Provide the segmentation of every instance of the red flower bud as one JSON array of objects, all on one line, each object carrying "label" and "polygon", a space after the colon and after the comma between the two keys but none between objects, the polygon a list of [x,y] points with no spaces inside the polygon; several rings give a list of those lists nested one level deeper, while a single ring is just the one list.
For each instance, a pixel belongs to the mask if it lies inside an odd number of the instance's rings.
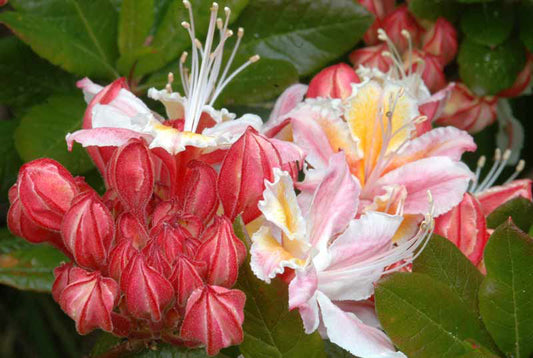
[{"label": "red flower bud", "polygon": [[49,230],[38,225],[26,215],[21,204],[19,199],[16,199],[10,206],[7,217],[7,222],[10,232],[16,236],[22,237],[33,243],[38,243],[47,242],[61,249],[62,251],[67,252],[60,234],[58,232]]},{"label": "red flower bud", "polygon": [[244,260],[246,255],[246,249],[243,243],[234,234],[231,222],[226,217],[220,216],[216,216],[214,222],[206,230],[202,236],[203,244],[199,247],[195,259],[204,261],[207,265],[206,283],[213,285],[217,285],[231,288],[237,279],[240,266]]},{"label": "red flower bud", "polygon": [[135,216],[131,212],[127,212],[120,215],[117,220],[117,241],[128,240],[134,248],[139,250],[143,248],[146,244],[149,239],[149,236],[144,225],[141,223],[140,219]]},{"label": "red flower bud", "polygon": [[229,290],[225,288],[214,286],[205,286],[194,291],[188,300],[185,314],[181,330],[181,336],[186,339],[202,342],[206,345],[206,350],[209,355],[216,355],[223,348],[232,345],[239,344],[243,338],[242,324],[244,319],[244,315],[243,310],[246,298],[244,294],[238,290]]},{"label": "red flower bud", "polygon": [[384,56],[382,55],[384,51],[388,51],[387,45],[383,43],[375,46],[370,46],[361,48],[354,51],[349,55],[350,62],[354,65],[355,68],[362,66],[370,68],[376,68],[381,71],[385,73],[389,70],[391,65],[392,65],[392,61],[390,57]]},{"label": "red flower bud", "polygon": [[214,215],[218,207],[219,203],[216,188],[217,173],[212,167],[202,162],[196,161],[190,162],[181,186],[178,192],[178,196],[182,209],[184,213],[192,214],[202,219],[204,223],[208,223]]},{"label": "red flower bud", "polygon": [[131,211],[141,218],[144,218],[144,211],[153,193],[154,185],[154,175],[151,154],[143,140],[130,140],[127,144],[118,148],[115,152],[108,166],[108,183],[116,192],[126,211]]},{"label": "red flower bud", "polygon": [[377,35],[377,29],[382,28],[382,19],[387,15],[393,11],[395,7],[395,0],[358,0],[360,4],[366,8],[370,12],[375,16],[375,20],[368,30],[365,33],[363,38],[365,43],[368,45],[374,45],[379,41]]},{"label": "red flower bud", "polygon": [[458,44],[457,37],[457,33],[454,27],[450,22],[443,18],[438,18],[434,24],[423,36],[423,51],[438,57],[442,65],[444,66],[453,60],[457,52]]},{"label": "red flower bud", "polygon": [[344,99],[351,95],[352,91],[352,83],[359,83],[360,80],[354,70],[346,64],[342,63],[325,68],[319,72],[310,82],[306,97],[309,98],[321,97],[332,98],[339,98]]},{"label": "red flower bud", "polygon": [[202,262],[192,260],[183,255],[179,255],[176,260],[173,272],[169,280],[172,284],[175,290],[177,303],[180,306],[185,306],[187,300],[192,292],[196,289],[203,286],[202,272],[205,271],[205,264]]},{"label": "red flower bud", "polygon": [[232,220],[241,213],[245,223],[252,221],[261,214],[257,206],[258,201],[262,198],[265,179],[272,180],[274,167],[281,167],[282,163],[279,153],[273,144],[265,137],[259,134],[250,127],[228,150],[221,167],[217,183],[219,195],[223,206],[225,215]]},{"label": "red flower bud", "polygon": [[177,228],[165,222],[152,229],[150,234],[153,242],[156,242],[158,246],[162,249],[166,257],[169,262],[173,262],[178,255],[182,254],[184,250],[183,246],[186,239],[186,233],[178,227]]},{"label": "red flower bud", "polygon": [[49,230],[59,231],[64,214],[69,209],[72,200],[78,191],[75,181],[71,174],[59,163],[50,159],[45,158],[43,159],[38,159],[23,165],[19,172],[18,187],[19,198],[25,213],[33,221],[37,224]]},{"label": "red flower bud", "polygon": [[77,267],[61,268],[56,273],[58,282],[56,288],[56,296],[59,291],[61,286],[67,283],[59,295],[58,302],[63,310],[76,322],[76,329],[81,334],[87,334],[93,330],[99,328],[109,332],[113,331],[113,326],[111,316],[112,311],[116,304],[119,296],[119,288],[117,283],[113,279],[101,276],[100,272],[89,272]]},{"label": "red flower bud", "polygon": [[486,221],[479,202],[472,194],[466,193],[460,203],[450,211],[440,216],[435,219],[435,233],[447,238],[456,245],[473,264],[477,265],[481,262],[483,251],[489,236],[487,232]]},{"label": "red flower bud", "polygon": [[54,274],[55,280],[52,287],[51,292],[54,299],[57,303],[59,300],[59,298],[63,290],[70,282],[70,273],[73,267],[73,264],[69,262],[70,263],[64,263],[54,269]]},{"label": "red flower bud", "polygon": [[406,5],[403,5],[398,7],[383,19],[382,23],[382,27],[386,33],[401,53],[408,49],[408,41],[402,33],[403,30],[408,31],[412,40],[413,46],[417,46],[419,44],[421,35],[423,30],[414,17],[410,14]]},{"label": "red flower bud", "polygon": [[497,97],[489,96],[479,97],[473,94],[464,84],[458,83],[452,90],[450,97],[446,103],[443,113],[437,120],[437,124],[442,125],[451,125],[469,132],[475,134],[494,122],[497,117],[496,107],[497,103]]},{"label": "red flower bud", "polygon": [[109,255],[109,259],[108,272],[109,276],[116,280],[116,281],[120,283],[122,274],[125,270],[132,257],[136,255],[139,252],[133,247],[131,242],[127,240],[119,241],[116,246],[112,250]]},{"label": "red flower bud", "polygon": [[172,286],[168,280],[161,274],[147,264],[143,255],[139,253],[132,258],[121,277],[120,285],[125,297],[125,304],[128,311],[133,317],[148,319],[156,322],[160,321],[163,316],[164,311],[172,302],[174,298],[174,291]]},{"label": "red flower bud", "polygon": [[114,220],[107,208],[94,191],[87,191],[76,196],[70,208],[65,215],[61,227],[61,232],[65,244],[72,254],[77,264],[83,267],[96,270],[100,270],[105,272],[109,251],[113,242],[114,234]]}]

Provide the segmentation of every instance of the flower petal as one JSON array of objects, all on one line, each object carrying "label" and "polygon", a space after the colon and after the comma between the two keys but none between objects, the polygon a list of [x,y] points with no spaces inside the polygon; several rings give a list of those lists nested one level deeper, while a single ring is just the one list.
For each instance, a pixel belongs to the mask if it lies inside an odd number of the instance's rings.
[{"label": "flower petal", "polygon": [[402,352],[396,352],[394,346],[387,336],[381,330],[364,324],[355,314],[343,311],[331,302],[324,294],[319,291],[317,297],[322,315],[322,319],[326,329],[328,337],[331,341],[355,355],[362,358],[371,358],[406,357]]},{"label": "flower petal", "polygon": [[488,215],[499,206],[507,201],[517,197],[523,197],[530,200],[532,199],[532,189],[531,191],[532,180],[528,179],[524,179],[520,180],[516,180],[501,186],[496,186],[484,191],[477,195],[477,199],[479,200],[484,215]]},{"label": "flower petal", "polygon": [[66,140],[69,151],[72,150],[73,142],[79,142],[83,147],[94,146],[120,146],[128,142],[128,140],[134,138],[138,139],[149,136],[129,129],[119,128],[94,128],[92,129],[85,129],[79,130],[73,133],[68,133],[66,136]]}]

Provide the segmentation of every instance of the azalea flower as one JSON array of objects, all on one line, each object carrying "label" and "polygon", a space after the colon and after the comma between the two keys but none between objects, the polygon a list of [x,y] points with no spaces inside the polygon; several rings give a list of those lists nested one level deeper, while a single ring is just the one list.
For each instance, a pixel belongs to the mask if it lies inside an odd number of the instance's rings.
[{"label": "azalea flower", "polygon": [[[326,173],[314,190],[310,206],[294,193],[291,175],[276,168],[274,180],[267,183],[259,208],[266,222],[252,235],[251,266],[257,277],[267,282],[289,268],[295,270],[289,285],[289,309],[298,308],[307,333],[320,329],[321,334],[358,357],[405,357],[402,353],[396,352],[393,345],[385,334],[371,322],[376,322],[373,307],[367,300],[372,296],[375,282],[383,275],[400,269],[416,257],[431,234],[433,224],[431,208],[415,236],[396,236],[403,219],[402,215],[369,211],[356,218],[361,186],[358,179],[352,176],[343,153],[336,153],[330,157]],[[390,267],[399,262],[403,264]]]},{"label": "azalea flower", "polygon": [[[205,41],[203,45],[196,37],[193,14],[190,2],[186,0],[182,2],[189,12],[190,22],[181,22],[191,38],[191,69],[186,68],[188,53],[184,52],[181,57],[179,68],[184,96],[172,90],[174,75],[170,72],[165,89],[159,90],[152,88],[148,91],[148,96],[163,103],[167,116],[166,120],[150,110],[142,101],[129,91],[123,80],[119,80],[104,89],[87,79],[78,82],[78,86],[83,89],[89,106],[84,123],[84,129],[66,136],[70,148],[75,140],[85,146],[120,146],[132,138],[144,138],[149,144],[149,148],[162,148],[173,155],[183,151],[189,146],[203,148],[208,152],[220,148],[226,148],[240,137],[249,125],[259,131],[262,121],[257,115],[247,114],[237,119],[225,109],[217,110],[213,108],[213,104],[230,81],[247,67],[259,59],[258,55],[253,56],[233,72],[229,71],[244,33],[243,29],[239,28],[235,45],[227,62],[223,64],[225,42],[234,34],[228,27],[231,10],[224,7],[224,20],[218,17],[218,4],[214,2],[211,8],[209,25]],[[219,43],[215,42],[215,32],[219,33]]]},{"label": "azalea flower", "polygon": [[525,166],[525,162],[521,159],[515,169],[514,173],[501,185],[493,186],[500,176],[508,161],[511,156],[511,151],[507,150],[502,153],[498,148],[495,153],[495,160],[484,179],[480,181],[480,174],[487,160],[483,155],[478,161],[475,178],[471,183],[461,202],[450,211],[436,219],[435,232],[453,242],[473,264],[484,270],[482,261],[484,249],[491,232],[487,227],[486,217],[498,207],[508,201],[517,197],[522,197],[532,200],[531,179],[525,179],[515,180]]}]

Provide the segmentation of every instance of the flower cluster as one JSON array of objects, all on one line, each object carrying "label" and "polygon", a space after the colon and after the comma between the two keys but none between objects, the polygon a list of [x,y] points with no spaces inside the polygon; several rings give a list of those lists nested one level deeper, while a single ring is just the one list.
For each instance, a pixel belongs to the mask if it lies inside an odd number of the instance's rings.
[{"label": "flower cluster", "polygon": [[[438,18],[434,23],[419,21],[409,10],[407,5],[396,6],[396,0],[358,0],[361,4],[375,16],[375,20],[364,36],[364,41],[367,46],[354,50],[350,55],[350,59],[355,67],[362,66],[376,68],[385,73],[393,67],[402,67],[407,71],[417,71],[432,94],[450,86],[444,70],[447,65],[454,61],[458,48],[457,32],[452,23],[444,18]],[[478,95],[461,82],[449,87],[450,97],[442,111],[434,119],[438,125],[451,125],[472,133],[477,133],[497,120],[497,99],[520,96],[530,85],[533,56],[529,55],[524,67],[511,87],[495,95]]]}]

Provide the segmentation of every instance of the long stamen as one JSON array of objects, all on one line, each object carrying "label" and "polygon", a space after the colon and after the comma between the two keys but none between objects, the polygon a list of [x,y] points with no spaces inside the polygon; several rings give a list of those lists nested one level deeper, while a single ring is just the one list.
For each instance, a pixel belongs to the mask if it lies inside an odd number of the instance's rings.
[{"label": "long stamen", "polygon": [[188,53],[184,51],[180,57],[179,68],[180,75],[182,86],[184,90],[185,95],[188,96],[189,93],[188,82],[185,72],[186,72],[186,68],[184,66],[185,63],[188,55]]},{"label": "long stamen", "polygon": [[485,156],[481,156],[478,160],[475,175],[475,179],[470,182],[469,187],[467,191],[470,192],[475,192],[477,187],[479,183],[480,174],[482,169],[485,165],[486,161],[486,157]]},{"label": "long stamen", "polygon": [[[385,42],[389,49],[388,56],[392,59],[395,66],[398,72],[400,78],[404,78],[407,76],[404,70],[402,62],[402,58],[399,52],[394,44],[383,29],[379,28],[377,31],[378,35],[378,39]],[[382,54],[385,55],[385,53]]]},{"label": "long stamen", "polygon": [[502,157],[502,159],[497,169],[488,182],[481,186],[478,190],[483,191],[492,186],[501,174],[509,159],[511,155],[511,152],[508,148],[504,153]]}]

